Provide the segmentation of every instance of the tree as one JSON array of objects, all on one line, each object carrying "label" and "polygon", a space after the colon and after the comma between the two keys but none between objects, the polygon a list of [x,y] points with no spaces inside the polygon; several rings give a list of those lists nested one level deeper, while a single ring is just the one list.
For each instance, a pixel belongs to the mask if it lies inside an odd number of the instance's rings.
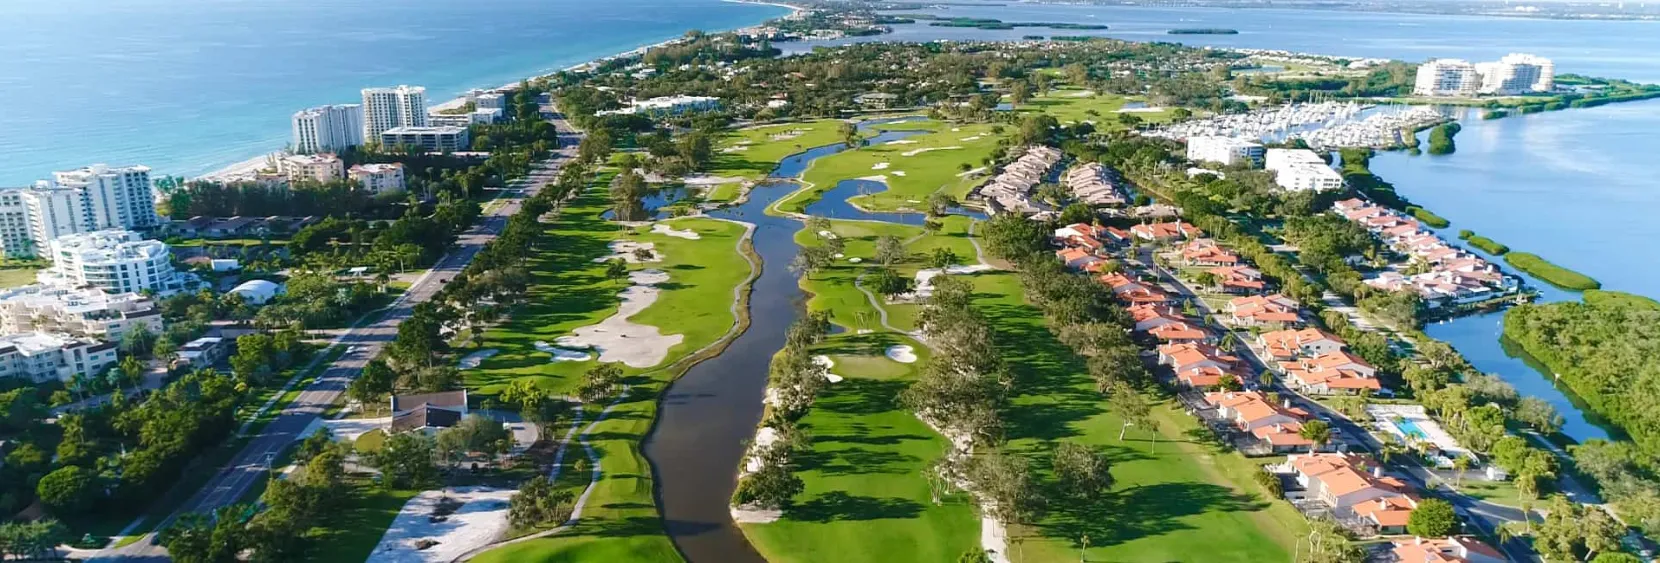
[{"label": "tree", "polygon": [[1458,518],[1451,504],[1443,500],[1432,498],[1427,498],[1420,501],[1410,514],[1408,525],[1408,532],[1416,536],[1437,538],[1449,536],[1456,532],[1459,526]]},{"label": "tree", "polygon": [[1062,441],[1053,452],[1052,466],[1055,474],[1060,481],[1061,489],[1069,496],[1080,499],[1093,500],[1112,486],[1113,479],[1110,473],[1110,461],[1105,455],[1079,443]]},{"label": "tree", "polygon": [[1549,560],[1561,560],[1584,561],[1598,553],[1618,550],[1621,538],[1625,535],[1625,528],[1600,508],[1575,503],[1562,495],[1556,495],[1551,500],[1544,519],[1533,531],[1535,549]]},{"label": "tree", "polygon": [[510,499],[509,510],[509,521],[514,528],[524,530],[561,523],[570,516],[574,499],[574,495],[568,490],[557,489],[547,476],[539,475],[522,484],[520,490]]},{"label": "tree", "polygon": [[351,398],[358,401],[365,406],[378,403],[381,397],[392,392],[397,377],[395,372],[382,360],[376,359],[367,363],[358,377],[352,381],[347,390]]},{"label": "tree", "polygon": [[1453,465],[1456,472],[1455,482],[1455,486],[1461,486],[1464,475],[1471,467],[1473,463],[1469,455],[1460,455],[1453,460]]},{"label": "tree", "polygon": [[900,275],[891,268],[883,267],[877,269],[872,278],[872,287],[880,294],[890,298],[911,291],[913,283],[912,279]]},{"label": "tree", "polygon": [[123,358],[119,365],[119,370],[123,381],[127,384],[135,387],[142,383],[144,372],[144,364],[135,356],[130,355]]},{"label": "tree", "polygon": [[102,494],[97,482],[97,475],[86,468],[71,465],[56,469],[42,477],[36,487],[37,497],[54,513],[64,515],[75,515],[89,507]]},{"label": "tree", "polygon": [[958,206],[959,202],[951,195],[943,191],[938,191],[930,195],[927,200],[928,210],[928,215],[933,216],[944,216],[953,208]]},{"label": "tree", "polygon": [[437,480],[437,471],[434,461],[436,446],[434,439],[421,432],[403,432],[388,437],[380,450],[367,453],[368,464],[381,471],[387,485],[395,488],[406,489],[423,487]]},{"label": "tree", "polygon": [[628,277],[628,268],[626,262],[621,259],[613,259],[608,262],[606,273],[606,278],[614,280],[620,280]]},{"label": "tree", "polygon": [[1024,81],[1014,81],[1010,84],[1009,93],[1009,97],[1012,105],[1020,105],[1026,103],[1030,98],[1032,94],[1032,88],[1030,84]]},{"label": "tree", "polygon": [[821,246],[802,247],[789,265],[789,269],[796,274],[810,278],[815,273],[830,265],[832,258],[829,250]]},{"label": "tree", "polygon": [[1559,431],[1564,423],[1565,419],[1552,405],[1539,397],[1530,396],[1522,398],[1517,402],[1513,415],[1516,420],[1533,428],[1540,433],[1548,435]]},{"label": "tree", "polygon": [[764,509],[780,509],[789,505],[793,497],[804,490],[804,482],[792,473],[783,452],[786,448],[774,447],[763,453],[763,462],[758,470],[740,479],[733,498],[735,504],[742,506],[755,506]]},{"label": "tree", "polygon": [[973,485],[973,489],[989,501],[986,508],[988,515],[1005,525],[1030,522],[1036,514],[1039,498],[1026,461],[1024,457],[999,451],[973,457],[968,468],[968,476]]},{"label": "tree", "polygon": [[245,515],[252,512],[251,506],[238,504],[219,508],[210,515],[198,513],[188,513],[180,516],[158,536],[159,542],[167,548],[169,556],[177,563],[233,563],[238,560],[237,555],[247,544],[246,523]]},{"label": "tree", "polygon": [[1112,408],[1122,419],[1121,431],[1118,440],[1123,441],[1127,428],[1132,425],[1147,426],[1150,422],[1151,405],[1132,387],[1126,383],[1119,383],[1110,390],[1109,403]]},{"label": "tree", "polygon": [[1310,450],[1312,452],[1316,451],[1328,442],[1331,436],[1331,427],[1325,422],[1317,419],[1307,421],[1303,423],[1298,435],[1312,442]]},{"label": "tree", "polygon": [[877,262],[885,266],[891,266],[905,259],[905,250],[902,242],[897,236],[891,235],[883,235],[878,240],[876,244],[875,258]]},{"label": "tree", "polygon": [[129,356],[144,356],[150,353],[158,338],[144,325],[139,325],[122,335],[121,346],[122,354]]},{"label": "tree", "polygon": [[931,268],[943,269],[959,262],[959,258],[951,249],[944,247],[938,247],[933,250],[929,256],[928,265]]},{"label": "tree", "polygon": [[856,124],[851,122],[842,122],[839,126],[839,132],[843,140],[845,147],[850,149],[860,147],[863,143],[863,139]]},{"label": "tree", "polygon": [[583,380],[578,390],[578,396],[584,403],[593,403],[600,402],[615,396],[619,388],[623,374],[622,369],[611,362],[597,365],[586,372]]}]

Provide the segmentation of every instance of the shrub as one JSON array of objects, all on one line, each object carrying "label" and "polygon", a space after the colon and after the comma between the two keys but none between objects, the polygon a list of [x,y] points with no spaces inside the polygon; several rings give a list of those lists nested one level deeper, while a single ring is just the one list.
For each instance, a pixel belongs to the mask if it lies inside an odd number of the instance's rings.
[{"label": "shrub", "polygon": [[1511,252],[1504,255],[1506,261],[1511,265],[1537,278],[1560,288],[1577,291],[1582,291],[1601,288],[1600,282],[1583,274],[1562,267],[1552,263],[1535,254],[1520,252]]}]

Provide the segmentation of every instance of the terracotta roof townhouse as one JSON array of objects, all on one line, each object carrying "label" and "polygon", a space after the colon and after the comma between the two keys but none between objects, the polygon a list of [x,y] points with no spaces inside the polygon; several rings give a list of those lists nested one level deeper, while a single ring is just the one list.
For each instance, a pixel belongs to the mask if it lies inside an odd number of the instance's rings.
[{"label": "terracotta roof townhouse", "polygon": [[1095,255],[1087,249],[1078,247],[1072,247],[1056,251],[1056,255],[1070,270],[1091,272],[1100,270],[1105,260]]},{"label": "terracotta roof townhouse", "polygon": [[1156,223],[1135,225],[1131,229],[1131,233],[1144,240],[1155,241],[1164,241],[1184,239],[1202,236],[1203,232],[1195,226],[1185,222],[1169,222],[1167,223]]},{"label": "terracotta roof townhouse", "polygon": [[1258,344],[1265,349],[1271,359],[1287,361],[1302,357],[1314,357],[1340,351],[1347,345],[1342,339],[1325,331],[1314,328],[1306,328],[1299,330],[1285,330],[1264,333],[1258,336]]},{"label": "terracotta roof townhouse", "polygon": [[1203,343],[1174,343],[1158,346],[1159,364],[1171,366],[1173,370],[1180,372],[1205,367],[1214,367],[1230,371],[1239,365],[1239,358],[1224,352],[1214,346]]},{"label": "terracotta roof townhouse", "polygon": [[1212,336],[1209,330],[1199,326],[1185,322],[1180,322],[1160,326],[1146,331],[1163,343],[1199,343],[1208,342]]},{"label": "terracotta roof townhouse", "polygon": [[1274,404],[1258,392],[1212,392],[1205,395],[1205,402],[1214,407],[1219,415],[1233,423],[1240,430],[1250,434],[1275,452],[1306,451],[1314,445],[1312,441],[1301,436],[1302,424],[1309,416],[1307,412],[1299,408]]},{"label": "terracotta roof townhouse", "polygon": [[1173,300],[1168,294],[1154,285],[1129,278],[1121,273],[1112,273],[1100,276],[1098,280],[1112,290],[1115,296],[1124,301],[1132,304],[1153,303],[1167,303]]},{"label": "terracotta roof townhouse", "polygon": [[1212,239],[1201,238],[1190,241],[1183,249],[1181,255],[1184,264],[1192,266],[1232,266],[1240,263],[1241,259],[1238,255],[1221,247]]},{"label": "terracotta roof townhouse", "polygon": [[1367,390],[1375,391],[1381,389],[1381,384],[1376,377],[1376,369],[1365,361],[1345,351],[1336,351],[1312,358],[1279,363],[1288,383],[1305,392],[1313,394],[1356,393]]},{"label": "terracotta roof townhouse", "polygon": [[1231,293],[1255,293],[1264,290],[1266,286],[1261,271],[1248,266],[1226,266],[1206,270],[1216,277],[1223,292]]},{"label": "terracotta roof townhouse", "polygon": [[1340,212],[1368,206],[1369,204],[1364,200],[1357,198],[1344,199],[1333,204],[1334,209]]},{"label": "terracotta roof townhouse", "polygon": [[1264,296],[1249,296],[1232,299],[1224,306],[1224,311],[1230,315],[1230,319],[1235,325],[1242,326],[1274,327],[1279,328],[1301,324],[1300,308],[1297,302],[1281,294],[1276,294]]},{"label": "terracotta roof townhouse", "polygon": [[1395,561],[1402,563],[1502,563],[1508,560],[1500,551],[1469,536],[1455,536],[1446,538],[1414,538],[1394,541],[1391,553]]},{"label": "terracotta roof townhouse", "polygon": [[1412,512],[1418,505],[1418,499],[1409,493],[1396,496],[1383,497],[1357,504],[1351,507],[1356,516],[1369,522],[1381,535],[1397,535],[1406,533],[1409,519]]},{"label": "terracotta roof townhouse", "polygon": [[1339,513],[1351,512],[1354,506],[1376,499],[1404,495],[1409,489],[1405,484],[1397,479],[1383,475],[1379,464],[1369,457],[1350,453],[1318,453],[1293,456],[1288,460],[1296,475],[1297,481],[1309,491],[1311,497],[1318,499]]}]

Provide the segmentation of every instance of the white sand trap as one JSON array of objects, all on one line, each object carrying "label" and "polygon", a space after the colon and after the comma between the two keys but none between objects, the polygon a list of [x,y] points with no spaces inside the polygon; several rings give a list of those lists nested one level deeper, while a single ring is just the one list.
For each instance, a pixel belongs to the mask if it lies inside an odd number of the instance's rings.
[{"label": "white sand trap", "polygon": [[821,230],[817,233],[819,237],[827,239],[831,239],[840,238],[834,232],[827,230]]},{"label": "white sand trap", "polygon": [[459,369],[474,369],[480,366],[483,361],[499,353],[498,349],[485,349],[471,353],[464,357],[459,362]]},{"label": "white sand trap", "polygon": [[678,238],[693,240],[701,239],[701,235],[694,231],[676,229],[666,224],[659,223],[652,226],[652,232]]},{"label": "white sand trap", "polygon": [[586,361],[592,359],[593,355],[585,351],[568,349],[556,347],[544,341],[536,341],[533,345],[537,350],[552,355],[551,361],[555,362],[572,361]]},{"label": "white sand trap", "polygon": [[855,334],[860,334],[860,335],[873,333],[874,331],[870,329],[860,329],[855,332]]},{"label": "white sand trap", "polygon": [[946,146],[942,147],[931,147],[915,149],[901,153],[902,156],[911,157],[921,154],[934,151],[953,150],[961,149],[964,147],[958,146]]},{"label": "white sand trap", "polygon": [[805,131],[797,129],[782,133],[772,135],[768,138],[773,141],[783,141],[797,138],[803,135]]},{"label": "white sand trap", "polygon": [[1096,92],[1092,90],[1086,90],[1070,94],[1070,97],[1078,98],[1082,98],[1089,97],[1096,95]]},{"label": "white sand trap", "polygon": [[897,171],[892,171],[892,174],[899,177],[903,177],[907,175],[904,171],[900,171],[896,170]]},{"label": "white sand trap", "polygon": [[1115,113],[1156,113],[1165,111],[1165,108],[1161,107],[1140,107],[1136,108],[1126,108],[1115,110]]},{"label": "white sand trap", "polygon": [[646,262],[655,262],[662,261],[662,256],[656,252],[654,243],[620,240],[611,242],[608,246],[613,254],[594,259],[595,263],[602,263],[617,259],[621,259],[628,263],[641,263],[642,261],[634,254],[635,250],[642,249],[651,251],[652,257]]},{"label": "white sand trap", "polygon": [[981,135],[975,135],[973,136],[965,137],[960,139],[960,141],[969,142],[976,141],[981,139],[984,137]]},{"label": "white sand trap", "polygon": [[835,253],[834,255],[833,253],[833,258],[839,259],[844,258],[845,258],[845,254],[841,253]]},{"label": "white sand trap", "polygon": [[814,355],[811,359],[814,364],[829,369],[834,367],[835,363],[833,359],[826,355]]},{"label": "white sand trap", "polygon": [[959,177],[964,177],[985,172],[987,169],[984,167],[978,167],[958,174]]},{"label": "white sand trap", "polygon": [[960,128],[955,127],[950,130],[953,132],[960,132],[961,128]]},{"label": "white sand trap", "polygon": [[[378,418],[331,419],[319,419],[320,426],[329,430],[333,439],[338,442],[353,443],[364,434],[374,430],[382,430],[390,425],[392,417],[380,417]],[[305,430],[295,435],[296,441],[311,437],[317,429],[309,427]]]},{"label": "white sand trap", "polygon": [[687,186],[696,187],[704,187],[715,186],[728,183],[740,182],[744,180],[743,178],[735,177],[713,176],[704,174],[696,174],[685,177],[683,181]]},{"label": "white sand trap", "polygon": [[721,149],[721,152],[729,154],[732,153],[736,153],[746,151],[750,148],[748,145],[737,146],[729,147]]},{"label": "white sand trap", "polygon": [[826,380],[831,383],[838,383],[844,380],[842,376],[827,372],[825,375]]},{"label": "white sand trap", "polygon": [[879,182],[885,183],[888,178],[886,175],[872,175],[858,178],[856,179],[861,180]]},{"label": "white sand trap", "polygon": [[915,144],[918,142],[914,140],[904,139],[898,140],[890,141],[884,144],[891,145],[902,145]]},{"label": "white sand trap", "polygon": [[[779,434],[777,430],[771,427],[761,427],[757,432],[750,448],[750,452],[757,452],[770,447],[779,440]],[[761,469],[763,465],[760,457],[751,455],[747,458],[745,464],[745,473],[753,473]]]},{"label": "white sand trap", "polygon": [[978,273],[996,269],[988,264],[978,264],[969,266],[957,265],[949,266],[945,269],[931,268],[920,270],[915,274],[915,289],[909,294],[901,296],[902,299],[919,300],[930,298],[933,290],[932,280],[936,277],[943,274],[956,275],[965,275]]},{"label": "white sand trap", "polygon": [[[432,522],[431,513],[445,495],[443,491],[424,491],[406,503],[365,563],[405,563],[450,562],[470,550],[487,545],[501,538],[509,529],[508,516],[509,500],[516,490],[479,487],[459,487],[449,491],[448,497],[463,504],[440,522]],[[415,544],[425,538],[438,543],[424,550],[417,549]]]},{"label": "white sand trap", "polygon": [[887,162],[881,162],[873,165],[871,170],[882,170],[887,169],[891,164]]},{"label": "white sand trap", "polygon": [[782,518],[783,510],[768,510],[749,508],[733,507],[731,510],[731,515],[734,521],[738,523],[772,523]]},{"label": "white sand trap", "polygon": [[886,349],[885,353],[887,357],[894,361],[902,363],[915,363],[918,359],[914,352],[914,348],[908,345],[895,345]]},{"label": "white sand trap", "polygon": [[855,257],[847,259],[852,263],[860,263],[862,262],[862,258],[858,257]]},{"label": "white sand trap", "polygon": [[616,313],[597,324],[575,329],[571,335],[560,337],[554,342],[563,347],[593,349],[599,352],[598,360],[602,362],[620,362],[632,367],[643,368],[655,366],[663,362],[669,350],[684,341],[684,334],[664,335],[658,327],[631,322],[627,320],[647,308],[656,301],[659,291],[653,284],[668,282],[668,274],[660,270],[642,270],[630,273],[630,280],[636,284],[621,292],[622,303]]}]

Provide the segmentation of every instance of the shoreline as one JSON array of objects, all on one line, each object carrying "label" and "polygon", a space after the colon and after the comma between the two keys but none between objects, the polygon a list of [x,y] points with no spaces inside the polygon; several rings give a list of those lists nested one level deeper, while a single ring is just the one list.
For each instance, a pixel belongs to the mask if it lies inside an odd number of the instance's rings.
[{"label": "shoreline", "polygon": [[[652,49],[676,44],[684,40],[683,31],[681,35],[647,44],[617,53],[606,55],[550,72],[532,74],[523,78],[492,88],[472,88],[467,90],[499,89],[516,86],[525,81],[548,77],[563,72],[575,72],[613,60],[639,56]],[[275,150],[218,168],[210,172],[190,177],[189,180],[200,180],[219,181],[249,174],[258,169],[272,156],[287,154],[282,150]],[[779,2],[736,0],[720,0],[728,3],[786,8],[791,10],[791,14],[803,12],[803,8]],[[428,111],[458,108],[469,100],[466,92],[445,101],[427,106]],[[757,26],[776,16],[769,16],[751,25],[711,32],[723,32]]]}]

